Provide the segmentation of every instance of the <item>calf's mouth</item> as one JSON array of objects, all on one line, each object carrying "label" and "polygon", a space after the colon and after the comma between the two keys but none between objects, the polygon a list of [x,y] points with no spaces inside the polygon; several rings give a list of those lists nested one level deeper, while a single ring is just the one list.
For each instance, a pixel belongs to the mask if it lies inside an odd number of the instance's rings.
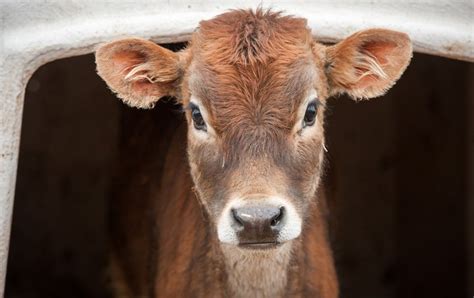
[{"label": "calf's mouth", "polygon": [[279,242],[250,242],[248,243],[241,243],[237,246],[240,248],[247,250],[268,250],[275,249],[281,246],[283,244]]}]

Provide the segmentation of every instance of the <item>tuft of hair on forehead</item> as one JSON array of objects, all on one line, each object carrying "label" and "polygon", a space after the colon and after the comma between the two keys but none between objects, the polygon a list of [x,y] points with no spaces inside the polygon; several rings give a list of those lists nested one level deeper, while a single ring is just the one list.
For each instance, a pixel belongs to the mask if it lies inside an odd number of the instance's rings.
[{"label": "tuft of hair on forehead", "polygon": [[[226,13],[220,15],[210,20],[201,21],[199,28],[192,43],[197,43],[202,46],[205,53],[212,53],[214,59],[222,59],[231,64],[244,65],[252,65],[257,63],[264,64],[273,59],[277,58],[280,52],[293,48],[305,46],[311,41],[311,35],[306,19],[285,15],[281,12],[276,12],[259,8],[256,10],[232,10]],[[216,51],[216,47],[220,48],[220,51]]]}]

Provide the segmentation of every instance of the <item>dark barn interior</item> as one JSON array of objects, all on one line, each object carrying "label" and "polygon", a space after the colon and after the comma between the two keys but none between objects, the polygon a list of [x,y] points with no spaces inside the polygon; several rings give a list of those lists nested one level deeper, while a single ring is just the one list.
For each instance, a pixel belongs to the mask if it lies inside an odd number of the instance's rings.
[{"label": "dark barn interior", "polygon": [[[344,96],[330,100],[326,128],[328,165],[325,179],[334,194],[330,199],[332,240],[341,289],[341,297],[471,297],[474,293],[474,88],[474,64],[420,54],[416,54],[403,77],[383,98],[357,103]],[[184,120],[177,106],[170,102],[160,102],[154,110],[137,110],[129,108],[116,99],[96,73],[93,54],[51,62],[40,68],[29,81],[26,92],[5,297],[107,297],[107,252],[108,211],[113,204],[114,168],[127,157],[120,156],[121,144],[129,138],[142,117],[151,117],[158,123],[165,120],[175,123]]]}]

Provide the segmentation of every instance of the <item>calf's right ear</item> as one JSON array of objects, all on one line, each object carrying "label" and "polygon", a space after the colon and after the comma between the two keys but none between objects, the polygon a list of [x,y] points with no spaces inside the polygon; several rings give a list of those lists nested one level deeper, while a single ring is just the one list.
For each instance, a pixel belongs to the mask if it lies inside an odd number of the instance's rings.
[{"label": "calf's right ear", "polygon": [[121,99],[130,106],[142,108],[152,108],[159,99],[164,96],[175,96],[180,72],[179,67],[179,55],[152,42],[147,40],[135,38],[131,38],[108,43],[99,47],[96,53],[96,62],[98,74],[117,95]]}]

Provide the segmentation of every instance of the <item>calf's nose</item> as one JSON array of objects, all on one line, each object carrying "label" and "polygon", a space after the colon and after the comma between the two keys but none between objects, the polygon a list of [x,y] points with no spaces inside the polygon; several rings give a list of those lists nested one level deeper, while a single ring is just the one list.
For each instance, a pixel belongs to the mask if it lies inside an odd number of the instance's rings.
[{"label": "calf's nose", "polygon": [[269,243],[276,242],[278,235],[284,224],[285,211],[284,207],[266,206],[246,206],[244,207],[232,209],[233,225],[232,225],[238,236],[240,244]]}]

